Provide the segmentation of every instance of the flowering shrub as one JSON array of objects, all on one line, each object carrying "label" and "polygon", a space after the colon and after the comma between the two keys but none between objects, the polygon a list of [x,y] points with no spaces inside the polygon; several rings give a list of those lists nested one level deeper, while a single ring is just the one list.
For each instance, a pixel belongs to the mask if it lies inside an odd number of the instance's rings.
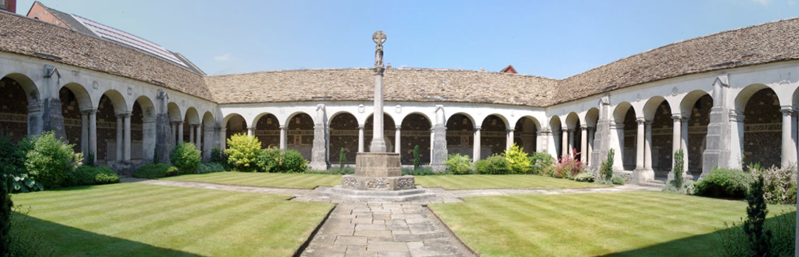
[{"label": "flowering shrub", "polygon": [[750,165],[749,168],[751,174],[755,177],[763,176],[764,180],[764,186],[765,192],[764,197],[769,204],[796,204],[796,181],[797,183],[796,173],[797,165],[793,164],[785,168],[773,166],[767,169],[762,168],[758,165]]},{"label": "flowering shrub", "polygon": [[[565,178],[570,179],[574,177],[578,174],[585,172],[585,169],[583,163],[573,157],[564,154],[561,158],[558,164],[555,165],[553,176],[559,178]],[[576,152],[576,150],[573,150],[573,154],[576,158],[580,153]]]}]

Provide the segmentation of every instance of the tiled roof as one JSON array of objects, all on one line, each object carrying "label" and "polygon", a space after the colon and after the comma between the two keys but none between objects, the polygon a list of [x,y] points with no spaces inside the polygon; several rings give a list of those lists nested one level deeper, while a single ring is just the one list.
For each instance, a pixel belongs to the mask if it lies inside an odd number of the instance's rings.
[{"label": "tiled roof", "polygon": [[[8,52],[48,59],[57,62],[129,78],[158,85],[205,99],[212,100],[211,95],[205,84],[202,76],[185,67],[179,66],[173,63],[113,42],[97,38],[64,28],[10,13],[0,12],[0,51]],[[53,57],[42,57],[42,54],[48,55]]]}]

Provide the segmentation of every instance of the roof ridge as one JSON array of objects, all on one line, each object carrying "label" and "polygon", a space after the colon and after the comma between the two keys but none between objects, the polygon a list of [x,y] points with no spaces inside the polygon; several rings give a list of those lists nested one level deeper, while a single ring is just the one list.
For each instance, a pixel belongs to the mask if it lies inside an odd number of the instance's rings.
[{"label": "roof ridge", "polygon": [[[486,73],[496,75],[529,77],[557,81],[561,81],[561,80],[552,78],[535,75],[525,74],[515,74],[492,71],[486,71],[463,69],[443,69],[421,68],[394,68],[386,70],[407,71],[421,71],[444,72],[461,72]],[[371,70],[374,68],[364,67],[352,67],[348,68],[320,68],[298,69],[275,70],[267,71],[260,71],[240,73],[213,75],[207,75],[207,77],[223,77],[247,75],[274,73],[300,72],[303,71],[327,71],[350,70]]]}]

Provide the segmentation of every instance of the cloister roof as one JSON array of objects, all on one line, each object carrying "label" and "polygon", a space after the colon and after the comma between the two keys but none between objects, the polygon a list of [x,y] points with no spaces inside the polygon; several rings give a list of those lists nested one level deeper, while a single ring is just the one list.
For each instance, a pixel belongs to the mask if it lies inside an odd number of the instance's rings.
[{"label": "cloister roof", "polygon": [[202,75],[162,59],[110,41],[90,36],[82,33],[25,17],[0,11],[0,51],[22,54],[66,64],[129,78],[165,87],[209,100],[213,100],[210,92],[206,86]]}]

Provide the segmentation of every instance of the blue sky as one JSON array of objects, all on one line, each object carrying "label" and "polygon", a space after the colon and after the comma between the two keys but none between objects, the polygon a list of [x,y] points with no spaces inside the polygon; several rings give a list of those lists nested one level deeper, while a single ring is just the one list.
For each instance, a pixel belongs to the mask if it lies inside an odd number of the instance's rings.
[{"label": "blue sky", "polygon": [[[564,78],[627,56],[675,42],[721,31],[799,16],[799,0],[680,0],[526,1],[309,1],[243,1],[171,0],[156,1],[86,0],[43,0],[44,5],[69,13],[73,13],[140,36],[186,56],[210,75],[276,70],[357,67],[373,66],[374,45],[370,37],[375,30],[383,30],[387,35],[385,46],[385,61],[396,67],[446,68],[497,71],[512,63],[519,73],[555,78]],[[17,13],[26,14],[33,1],[19,0]]]}]

